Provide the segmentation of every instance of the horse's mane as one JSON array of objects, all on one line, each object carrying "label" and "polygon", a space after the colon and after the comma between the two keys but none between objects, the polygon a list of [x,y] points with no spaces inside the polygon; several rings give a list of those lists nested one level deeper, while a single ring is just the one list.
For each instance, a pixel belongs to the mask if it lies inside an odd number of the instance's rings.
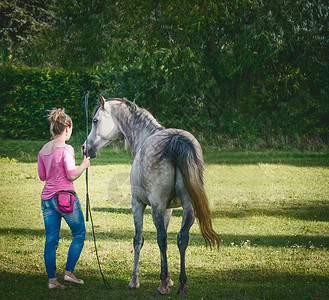
[{"label": "horse's mane", "polygon": [[[158,122],[151,113],[147,110],[139,107],[139,106],[132,102],[124,98],[111,98],[106,100],[106,102],[116,101],[120,102],[124,105],[125,105],[129,112],[130,112],[130,116],[128,116],[126,113],[125,116],[127,120],[132,118],[129,117],[133,116],[132,121],[135,124],[140,124],[142,123],[150,127],[154,127],[154,129],[160,130],[164,129],[164,127],[158,123]],[[93,116],[97,113],[98,109],[102,106],[99,103],[95,108],[93,114]]]},{"label": "horse's mane", "polygon": [[[106,100],[105,101],[105,102],[116,101],[122,102],[126,101],[130,102],[131,101],[121,98],[111,98]],[[95,108],[93,112],[93,117],[94,117],[98,110],[102,105],[99,103],[98,103]]]},{"label": "horse's mane", "polygon": [[124,103],[128,108],[131,113],[134,117],[134,123],[143,123],[149,126],[152,126],[158,129],[163,129],[165,128],[158,123],[158,122],[151,113],[147,110],[139,107],[139,106],[132,102],[127,100],[123,100]]}]

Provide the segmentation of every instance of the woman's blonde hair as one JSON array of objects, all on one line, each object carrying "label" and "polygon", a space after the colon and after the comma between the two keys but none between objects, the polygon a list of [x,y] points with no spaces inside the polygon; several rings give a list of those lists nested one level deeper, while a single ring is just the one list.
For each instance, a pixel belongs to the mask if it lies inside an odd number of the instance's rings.
[{"label": "woman's blonde hair", "polygon": [[58,108],[54,108],[48,112],[47,118],[50,123],[50,131],[53,137],[62,134],[66,127],[70,127],[71,128],[73,124],[72,121],[71,117],[69,116],[65,113],[65,109]]}]

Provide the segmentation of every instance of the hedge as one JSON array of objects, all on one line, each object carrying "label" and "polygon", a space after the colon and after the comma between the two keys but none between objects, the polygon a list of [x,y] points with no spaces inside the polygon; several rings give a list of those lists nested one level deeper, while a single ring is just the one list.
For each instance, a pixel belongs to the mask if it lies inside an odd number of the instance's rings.
[{"label": "hedge", "polygon": [[83,130],[85,127],[85,118],[83,92],[87,90],[91,92],[91,97],[98,93],[99,87],[98,83],[93,80],[93,74],[89,72],[81,72],[69,71],[61,69],[20,68],[0,66],[0,97],[1,101],[0,120],[0,137],[17,138],[41,139],[50,137],[49,124],[46,118],[47,110],[56,107],[65,108],[66,111],[72,118],[75,130]]},{"label": "hedge", "polygon": [[[244,98],[240,101],[234,102],[234,98],[221,98],[221,107],[214,105],[213,101],[205,99],[202,104],[197,97],[193,102],[193,89],[189,93],[179,92],[174,84],[160,91],[153,89],[148,93],[142,85],[149,86],[162,76],[154,77],[139,73],[135,68],[121,77],[108,72],[100,77],[100,72],[67,70],[56,68],[35,68],[7,66],[0,66],[0,137],[9,138],[34,139],[49,139],[50,135],[48,122],[45,117],[48,110],[54,107],[63,107],[72,118],[75,132],[85,130],[85,116],[83,96],[84,91],[90,91],[90,113],[96,103],[98,94],[101,88],[105,97],[126,97],[131,100],[135,98],[134,88],[138,87],[140,94],[136,99],[137,104],[150,110],[153,115],[166,127],[174,127],[188,130],[197,136],[203,142],[218,145],[231,145],[238,147],[279,148],[289,144],[301,148],[316,149],[328,143],[328,104],[326,96],[314,97],[298,94],[287,102],[277,103],[270,98],[258,96]],[[120,89],[111,89],[110,86],[120,87]],[[222,115],[218,117],[220,108]]]}]

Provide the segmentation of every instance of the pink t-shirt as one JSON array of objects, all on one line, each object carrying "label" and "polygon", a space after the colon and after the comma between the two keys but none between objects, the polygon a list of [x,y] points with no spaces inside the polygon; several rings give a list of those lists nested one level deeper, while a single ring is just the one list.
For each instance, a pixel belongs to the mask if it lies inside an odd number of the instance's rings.
[{"label": "pink t-shirt", "polygon": [[75,191],[72,181],[68,179],[68,175],[69,176],[75,175],[77,171],[75,166],[75,162],[74,151],[73,147],[69,145],[59,146],[51,153],[49,154],[43,154],[41,149],[38,155],[38,172],[40,180],[46,182],[41,194],[41,199],[46,200],[52,198],[57,191],[64,190],[71,190]]}]

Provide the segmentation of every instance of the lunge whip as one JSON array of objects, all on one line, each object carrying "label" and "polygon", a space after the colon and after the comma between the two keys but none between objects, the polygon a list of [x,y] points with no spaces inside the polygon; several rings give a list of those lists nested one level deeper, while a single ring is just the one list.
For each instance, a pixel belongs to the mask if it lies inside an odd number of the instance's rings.
[{"label": "lunge whip", "polygon": [[[112,289],[110,285],[107,280],[106,280],[101,267],[97,248],[93,222],[90,206],[89,196],[88,183],[88,167],[86,170],[86,220],[88,223],[88,215],[90,215],[90,217],[92,228],[95,250],[99,268],[100,273],[101,273],[104,284],[106,289]],[[89,91],[88,91],[84,93],[84,100],[86,116],[86,157],[88,157],[88,137],[89,133],[88,132],[88,99]]]},{"label": "lunge whip", "polygon": [[[88,99],[89,91],[88,91],[84,93],[84,99],[86,118],[86,157],[88,157],[88,134],[89,136],[88,129]],[[86,221],[88,222],[89,219],[88,218],[89,200],[88,182],[88,167],[86,170]]]}]

